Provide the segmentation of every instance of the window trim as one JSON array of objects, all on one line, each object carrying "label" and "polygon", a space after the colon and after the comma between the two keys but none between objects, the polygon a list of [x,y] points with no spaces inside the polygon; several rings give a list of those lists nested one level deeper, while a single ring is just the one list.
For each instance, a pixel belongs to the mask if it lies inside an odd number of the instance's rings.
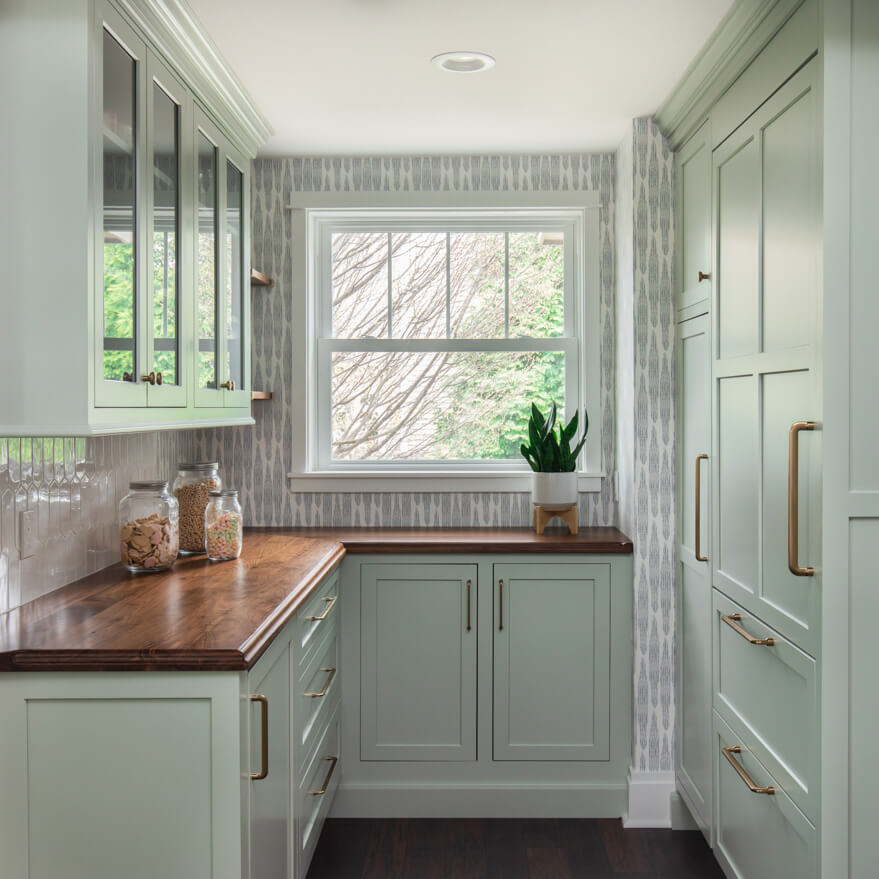
[{"label": "window trim", "polygon": [[[312,295],[323,268],[317,264],[315,237],[328,220],[361,216],[379,222],[382,211],[435,221],[446,211],[456,216],[449,221],[461,225],[491,224],[493,213],[508,222],[513,209],[530,212],[521,222],[533,228],[535,216],[542,213],[557,226],[561,217],[572,224],[573,258],[568,260],[572,274],[571,295],[576,299],[572,316],[566,304],[566,326],[572,319],[573,338],[524,340],[520,345],[528,351],[546,347],[556,351],[577,345],[581,351],[578,407],[590,412],[590,429],[584,450],[587,469],[578,473],[578,490],[586,492],[600,491],[604,472],[601,456],[600,363],[600,313],[599,198],[597,192],[547,193],[439,193],[421,192],[395,193],[354,192],[348,193],[294,193],[291,217],[293,278],[292,327],[292,469],[288,475],[291,490],[328,492],[459,491],[521,492],[531,489],[530,470],[525,462],[456,462],[454,468],[430,469],[429,462],[417,467],[386,466],[379,462],[335,462],[332,469],[321,469],[318,451],[318,434],[321,412],[319,385],[319,328],[327,322],[317,297]],[[405,347],[468,347],[462,340],[408,340]],[[383,351],[401,340],[376,340],[369,345]],[[491,340],[479,340],[472,347],[491,348]],[[481,215],[462,221],[461,214],[471,211]],[[518,340],[504,339],[505,351]],[[361,350],[365,342],[351,340]],[[346,344],[336,339],[335,349]]]}]

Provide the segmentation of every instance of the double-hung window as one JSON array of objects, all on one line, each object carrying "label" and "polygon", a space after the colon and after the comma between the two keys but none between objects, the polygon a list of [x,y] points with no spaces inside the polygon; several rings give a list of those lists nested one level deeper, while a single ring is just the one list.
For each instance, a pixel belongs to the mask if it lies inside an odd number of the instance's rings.
[{"label": "double-hung window", "polygon": [[[463,488],[482,478],[482,488],[521,490],[529,468],[520,453],[532,402],[545,411],[553,401],[566,416],[588,408],[594,435],[600,429],[597,390],[598,339],[596,289],[587,290],[587,256],[597,260],[597,246],[586,246],[590,232],[597,240],[595,212],[584,209],[314,209],[307,212],[309,328],[305,452],[299,454],[298,476],[322,476],[339,488],[352,482],[341,477],[371,477],[401,488],[419,488],[419,476],[434,480],[431,489],[449,487]],[[577,464],[580,472],[601,470],[594,440]]]}]

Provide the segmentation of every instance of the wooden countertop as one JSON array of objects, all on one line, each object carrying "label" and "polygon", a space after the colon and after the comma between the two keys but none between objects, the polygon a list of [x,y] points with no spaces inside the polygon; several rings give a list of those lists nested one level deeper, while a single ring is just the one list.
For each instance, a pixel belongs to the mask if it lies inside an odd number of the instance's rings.
[{"label": "wooden countertop", "polygon": [[181,557],[171,570],[156,574],[129,574],[119,563],[0,616],[0,671],[119,670],[245,670],[254,664],[276,635],[330,570],[340,562],[346,552],[338,540],[266,533],[248,535],[243,556],[238,560],[211,564],[204,556]]},{"label": "wooden countertop", "polygon": [[248,534],[284,534],[306,537],[339,540],[349,554],[460,553],[524,553],[632,554],[633,548],[630,539],[614,527],[582,527],[578,535],[570,535],[564,527],[552,527],[539,536],[530,528],[329,528],[248,528]]},{"label": "wooden countertop", "polygon": [[562,529],[549,530],[541,536],[526,528],[442,529],[335,529],[247,528],[244,553],[239,560],[212,564],[202,556],[181,557],[170,571],[155,574],[129,574],[118,563],[0,616],[0,671],[67,671],[244,670],[250,668],[323,578],[339,563],[345,554],[462,553],[525,553],[632,554],[632,542],[615,528],[584,528],[574,537]]}]

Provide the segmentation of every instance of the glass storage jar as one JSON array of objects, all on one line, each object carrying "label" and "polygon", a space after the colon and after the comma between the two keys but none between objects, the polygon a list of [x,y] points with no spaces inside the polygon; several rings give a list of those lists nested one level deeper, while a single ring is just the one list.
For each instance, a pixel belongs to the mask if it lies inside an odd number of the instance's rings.
[{"label": "glass storage jar", "polygon": [[173,564],[178,554],[178,502],[168,491],[168,481],[130,482],[128,492],[119,503],[120,547],[122,563],[131,572],[149,571],[153,572],[165,570]]},{"label": "glass storage jar", "polygon": [[178,470],[172,489],[180,508],[180,550],[182,554],[204,553],[205,549],[204,516],[210,492],[222,488],[218,462],[192,462],[178,464]]},{"label": "glass storage jar", "polygon": [[210,500],[204,514],[206,551],[209,559],[216,561],[235,559],[241,555],[243,536],[243,518],[237,490],[229,489],[210,491]]}]

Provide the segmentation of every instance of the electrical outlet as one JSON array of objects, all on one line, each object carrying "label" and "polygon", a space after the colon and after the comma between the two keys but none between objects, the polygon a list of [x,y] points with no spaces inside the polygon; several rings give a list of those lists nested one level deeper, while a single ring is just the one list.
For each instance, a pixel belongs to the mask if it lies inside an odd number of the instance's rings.
[{"label": "electrical outlet", "polygon": [[19,513],[19,556],[21,560],[31,557],[36,553],[38,546],[38,534],[36,512],[32,510],[26,510]]}]

